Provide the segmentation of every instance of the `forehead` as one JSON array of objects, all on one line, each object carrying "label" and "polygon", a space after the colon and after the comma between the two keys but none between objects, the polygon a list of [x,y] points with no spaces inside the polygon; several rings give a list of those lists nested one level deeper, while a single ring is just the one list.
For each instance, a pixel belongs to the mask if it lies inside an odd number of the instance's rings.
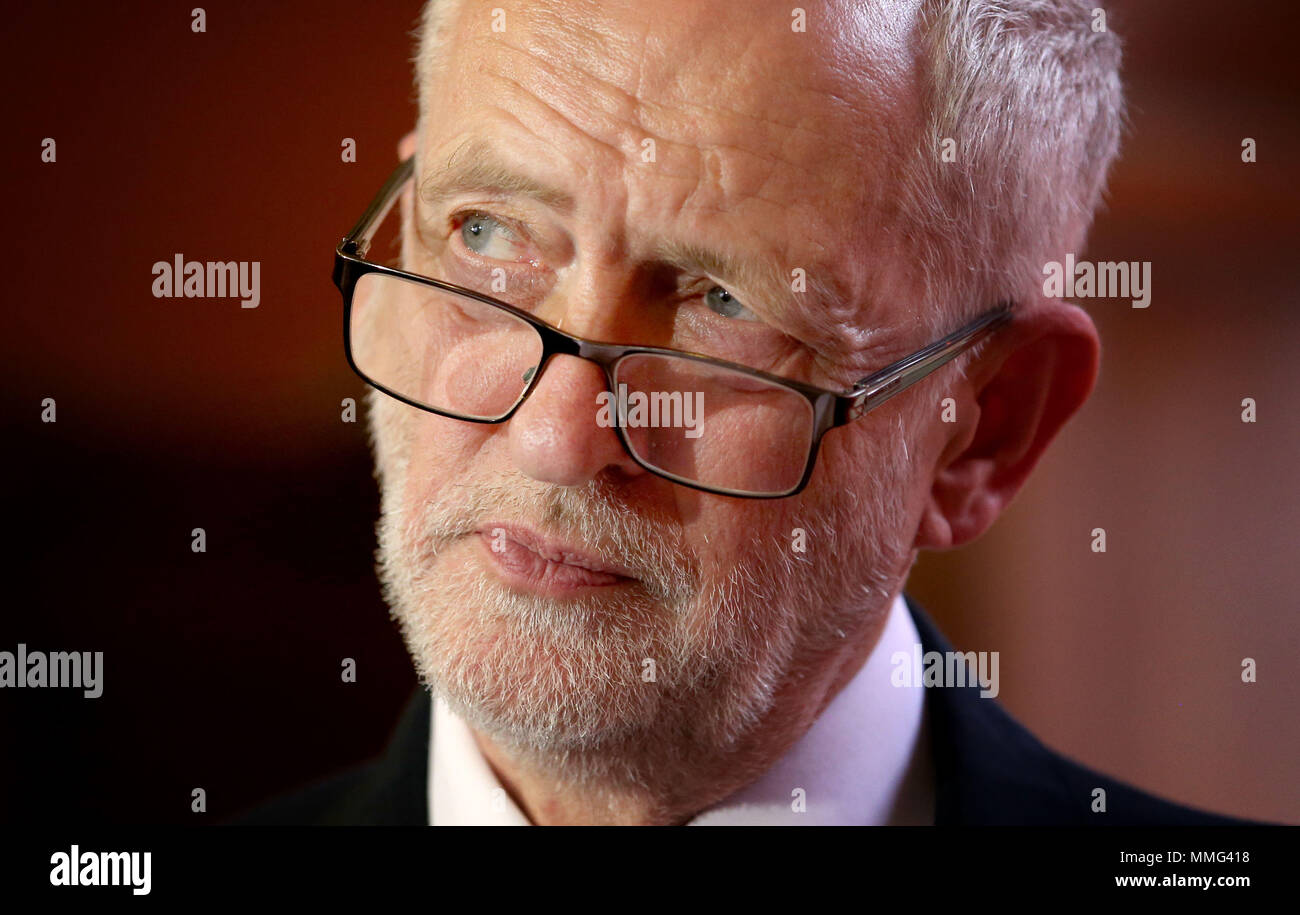
[{"label": "forehead", "polygon": [[[447,23],[433,78],[420,88],[426,117],[420,140],[423,158],[442,157],[472,138],[492,137],[506,147],[502,152],[539,179],[572,192],[589,217],[616,214],[626,223],[653,231],[685,218],[715,238],[737,237],[743,228],[751,249],[808,261],[825,260],[831,248],[866,249],[869,232],[891,203],[891,181],[915,124],[909,40],[913,2],[808,4],[801,22],[788,3],[748,0],[554,2],[504,8],[491,0],[464,0],[446,9]],[[862,291],[848,264],[835,283],[849,293]]]}]

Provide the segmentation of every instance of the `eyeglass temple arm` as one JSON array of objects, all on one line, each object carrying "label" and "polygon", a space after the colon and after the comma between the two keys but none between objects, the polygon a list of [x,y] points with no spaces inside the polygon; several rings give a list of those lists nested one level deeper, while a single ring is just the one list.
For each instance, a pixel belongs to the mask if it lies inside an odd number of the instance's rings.
[{"label": "eyeglass temple arm", "polygon": [[863,379],[855,384],[851,396],[855,399],[847,412],[846,421],[853,421],[910,387],[950,361],[1011,318],[1012,305],[1005,302],[967,325],[899,362]]},{"label": "eyeglass temple arm", "polygon": [[413,175],[414,159],[412,155],[402,162],[393,172],[371,202],[354,227],[342,241],[340,245],[340,251],[348,250],[363,258],[369,247],[374,231],[382,222],[395,202],[402,187]]}]

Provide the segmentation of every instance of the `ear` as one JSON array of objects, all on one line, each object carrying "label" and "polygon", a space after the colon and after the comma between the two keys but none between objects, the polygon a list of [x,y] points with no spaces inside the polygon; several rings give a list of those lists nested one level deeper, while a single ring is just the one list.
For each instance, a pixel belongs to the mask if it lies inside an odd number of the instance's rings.
[{"label": "ear", "polygon": [[413,130],[400,139],[397,148],[398,157],[399,161],[403,161],[415,153],[416,149],[416,132]]},{"label": "ear", "polygon": [[917,549],[944,549],[970,542],[988,529],[1014,497],[1057,432],[1088,398],[1098,374],[1100,340],[1091,318],[1079,307],[1057,301],[1044,301],[1018,316],[991,339],[985,352],[968,367],[965,379],[951,395],[957,398],[958,422],[947,429],[914,544]]}]

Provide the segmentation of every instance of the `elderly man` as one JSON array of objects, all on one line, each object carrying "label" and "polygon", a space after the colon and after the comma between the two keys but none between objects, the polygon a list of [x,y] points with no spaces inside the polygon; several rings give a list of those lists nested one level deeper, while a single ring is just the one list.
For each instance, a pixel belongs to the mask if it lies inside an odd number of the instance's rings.
[{"label": "elderly man", "polygon": [[[254,821],[467,824],[835,824],[1224,822],[1140,793],[1053,754],[1005,714],[982,685],[898,676],[903,662],[950,648],[901,590],[919,550],[958,547],[986,531],[1017,492],[1056,433],[1087,398],[1098,370],[1099,338],[1087,313],[1042,293],[1042,265],[1080,250],[1119,139],[1118,40],[1077,0],[843,0],[802,6],[745,0],[570,0],[504,5],[498,0],[434,0],[423,14],[417,64],[419,124],[398,150],[402,165],[339,249],[335,277],[346,299],[349,361],[370,384],[374,454],[382,487],[381,580],[423,683],[384,759],[266,809]],[[400,218],[401,269],[368,254],[376,232]]]}]

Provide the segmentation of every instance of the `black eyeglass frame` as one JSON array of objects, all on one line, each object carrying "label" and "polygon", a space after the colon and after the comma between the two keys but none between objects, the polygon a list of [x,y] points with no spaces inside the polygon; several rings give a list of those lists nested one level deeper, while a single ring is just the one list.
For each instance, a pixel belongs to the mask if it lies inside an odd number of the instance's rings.
[{"label": "black eyeglass frame", "polygon": [[[522,309],[477,291],[364,259],[376,228],[382,223],[404,187],[414,176],[414,156],[403,161],[392,173],[353,228],[336,247],[332,279],[344,298],[344,348],[349,366],[364,381],[389,396],[418,409],[467,422],[498,424],[508,421],[536,387],[551,357],[566,354],[597,363],[604,370],[608,391],[615,391],[615,366],[624,357],[643,354],[680,358],[705,363],[752,376],[803,395],[813,410],[814,424],[808,457],[798,483],[786,492],[762,493],[721,489],[683,478],[646,463],[636,453],[616,418],[614,424],[627,455],[647,471],[698,491],[739,498],[774,499],[791,497],[804,489],[811,478],[822,438],[829,430],[856,421],[955,358],[1011,318],[1012,304],[1005,301],[956,331],[858,381],[849,392],[829,390],[717,358],[670,348],[597,342],[566,333]],[[514,405],[502,416],[491,419],[468,417],[426,405],[396,392],[370,378],[354,361],[351,337],[351,314],[356,283],[368,274],[387,275],[465,297],[501,309],[531,325],[541,338],[543,347],[538,366]]]}]

